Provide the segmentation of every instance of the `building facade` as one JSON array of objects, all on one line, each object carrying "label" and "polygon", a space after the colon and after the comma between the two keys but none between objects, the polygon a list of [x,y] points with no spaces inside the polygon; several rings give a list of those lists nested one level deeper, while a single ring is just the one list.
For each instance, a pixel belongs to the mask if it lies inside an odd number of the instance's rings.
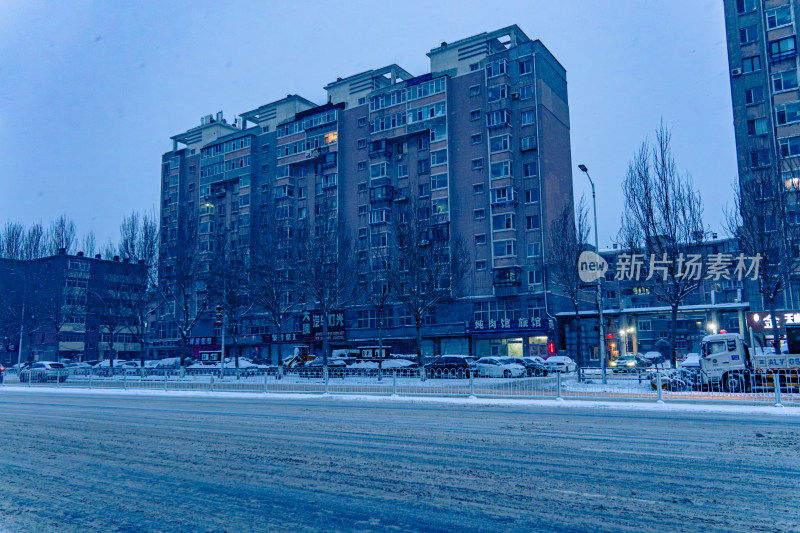
[{"label": "building facade", "polygon": [[[753,182],[762,184],[764,180],[780,182],[776,188],[782,191],[781,210],[792,235],[788,240],[796,241],[797,227],[800,222],[800,205],[797,200],[800,189],[800,89],[798,85],[797,29],[800,22],[800,0],[724,0],[724,7],[733,113],[740,183]],[[777,304],[779,309],[796,309],[800,304],[800,277],[796,271],[780,295]],[[790,242],[785,248],[795,255],[800,255],[800,242]],[[752,301],[755,309],[764,309],[759,297]]]},{"label": "building facade", "polygon": [[[391,253],[392,222],[405,201],[418,204],[432,222],[431,237],[465,242],[470,264],[463,297],[441,306],[427,317],[423,335],[424,354],[454,353],[484,355],[543,353],[562,302],[550,289],[544,267],[548,226],[564,207],[573,205],[566,71],[540,41],[528,38],[516,25],[438,46],[429,52],[430,72],[415,76],[395,64],[338,79],[325,86],[328,101],[320,106],[295,94],[244,113],[231,125],[220,114],[205,117],[199,126],[173,137],[173,150],[163,155],[161,221],[165,242],[179,238],[182,221],[191,220],[201,253],[210,252],[220,228],[242,248],[253,247],[264,224],[290,225],[298,220],[314,228],[336,221],[353,232],[359,263],[379,266]],[[352,346],[376,344],[376,311],[365,304],[342,309],[335,335]],[[391,353],[415,353],[414,328],[407,310],[392,304],[383,327]],[[255,315],[241,325],[243,354],[263,354],[273,342],[275,333]],[[210,316],[199,319],[192,333],[200,350],[219,346],[219,332]],[[162,315],[156,340],[166,355],[177,339],[175,327]],[[299,312],[290,333],[284,335],[289,344],[319,341],[302,329],[303,313]],[[170,265],[169,247],[162,248],[162,264]]]},{"label": "building facade", "polygon": [[0,259],[1,296],[6,304],[1,315],[6,362],[17,361],[20,353],[23,361],[74,359],[84,361],[113,358],[140,359],[145,327],[137,312],[147,306],[146,293],[147,271],[144,265],[121,261],[116,257],[112,260],[102,260],[98,254],[93,258],[85,257],[81,251],[72,256],[62,249],[57,255],[31,260]]}]

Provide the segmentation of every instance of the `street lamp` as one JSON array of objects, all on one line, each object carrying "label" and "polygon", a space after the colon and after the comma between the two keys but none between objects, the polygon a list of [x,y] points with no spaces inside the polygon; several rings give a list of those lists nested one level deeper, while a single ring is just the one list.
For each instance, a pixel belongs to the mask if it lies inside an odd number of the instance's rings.
[{"label": "street lamp", "polygon": [[[606,383],[606,356],[603,311],[602,302],[602,284],[603,276],[601,275],[597,281],[597,291],[596,295],[597,301],[599,321],[600,356],[601,360],[603,383]],[[585,173],[590,182],[592,190],[592,196],[594,217],[595,251],[599,256],[598,230],[597,225],[596,197],[594,184],[589,174],[588,169],[585,164],[579,164],[578,168]]]}]

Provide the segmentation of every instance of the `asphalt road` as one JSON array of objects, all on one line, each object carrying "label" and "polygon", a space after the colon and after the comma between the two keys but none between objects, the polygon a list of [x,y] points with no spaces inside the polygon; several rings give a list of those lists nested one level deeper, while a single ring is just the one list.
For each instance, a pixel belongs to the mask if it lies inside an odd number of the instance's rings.
[{"label": "asphalt road", "polygon": [[0,389],[0,531],[220,532],[311,531],[800,531],[800,417],[505,406],[480,406],[354,401],[319,398],[296,400],[184,397],[176,398],[8,392]]}]

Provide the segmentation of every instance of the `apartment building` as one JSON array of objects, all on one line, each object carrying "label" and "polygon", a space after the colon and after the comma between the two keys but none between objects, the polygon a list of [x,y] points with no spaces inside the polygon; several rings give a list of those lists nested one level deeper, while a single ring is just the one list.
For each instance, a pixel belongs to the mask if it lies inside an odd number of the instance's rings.
[{"label": "apartment building", "polygon": [[[800,206],[797,201],[800,188],[800,90],[798,82],[797,28],[800,21],[800,2],[796,0],[724,0],[724,6],[734,124],[740,182],[762,183],[764,179],[777,180],[782,191],[787,221],[791,228],[800,223]],[[800,304],[800,280],[795,274],[790,285],[779,297],[778,308],[792,309]],[[800,250],[800,243],[790,243],[787,248],[796,256]]]},{"label": "apartment building", "polygon": [[[173,137],[173,150],[163,155],[161,222],[166,241],[180,238],[181,220],[191,220],[201,251],[209,253],[215,232],[221,228],[244,249],[253,246],[260,226],[301,221],[316,229],[337,222],[352,230],[359,262],[378,265],[391,254],[392,221],[404,202],[414,202],[432,222],[430,237],[451,241],[457,237],[468,246],[469,262],[465,296],[441,306],[427,318],[423,334],[423,353],[513,354],[543,353],[554,330],[553,316],[564,304],[551,290],[544,267],[550,222],[573,201],[566,71],[540,41],[528,38],[518,26],[512,26],[440,45],[428,52],[430,71],[417,76],[394,64],[338,79],[324,86],[328,101],[320,105],[294,94],[242,114],[230,125],[221,113],[204,117],[199,126]],[[334,335],[353,346],[374,344],[377,335],[376,310],[362,304],[344,309]],[[414,330],[408,311],[394,304],[384,322],[385,343],[393,353],[414,353]],[[274,338],[267,324],[254,317],[244,325],[243,353],[254,355],[268,349]],[[221,343],[210,317],[199,321],[193,333],[199,350],[213,349]],[[302,329],[300,312],[287,340],[315,344],[320,338]],[[176,344],[175,328],[162,318],[158,337],[165,351]],[[169,268],[168,247],[162,248],[162,263]]]},{"label": "apartment building", "polygon": [[5,349],[0,354],[7,362],[16,361],[21,352],[23,361],[74,359],[85,361],[111,358],[140,359],[144,333],[143,313],[148,302],[146,292],[147,271],[145,265],[122,261],[117,256],[112,260],[101,259],[100,255],[85,258],[83,251],[71,256],[62,248],[57,255],[31,260],[0,259],[0,294],[5,304],[0,315],[0,329]]}]

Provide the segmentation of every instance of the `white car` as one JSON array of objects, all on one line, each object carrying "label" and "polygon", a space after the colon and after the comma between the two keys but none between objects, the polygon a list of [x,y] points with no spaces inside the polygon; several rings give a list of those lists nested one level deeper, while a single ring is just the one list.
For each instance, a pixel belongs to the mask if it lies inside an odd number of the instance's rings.
[{"label": "white car", "polygon": [[500,361],[501,358],[489,357],[484,357],[479,359],[475,363],[478,375],[485,377],[504,377],[506,378],[523,376],[526,372],[525,366],[515,363],[507,363]]},{"label": "white car", "polygon": [[577,366],[574,360],[566,356],[550,356],[545,360],[545,364],[550,372],[560,372],[567,373],[576,371]]},{"label": "white car", "polygon": [[85,362],[74,362],[65,365],[66,370],[73,374],[77,373],[84,374],[91,370],[93,366]]}]

